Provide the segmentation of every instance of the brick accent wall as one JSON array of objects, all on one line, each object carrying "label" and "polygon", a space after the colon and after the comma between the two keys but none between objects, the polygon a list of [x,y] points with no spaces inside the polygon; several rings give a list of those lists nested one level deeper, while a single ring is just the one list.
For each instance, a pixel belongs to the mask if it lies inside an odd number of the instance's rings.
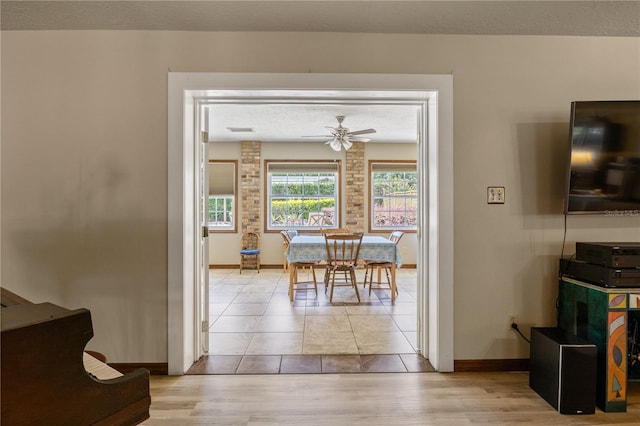
[{"label": "brick accent wall", "polygon": [[241,232],[250,231],[255,231],[261,234],[261,225],[262,221],[261,208],[261,188],[262,182],[260,173],[261,157],[261,142],[257,141],[243,141],[241,144],[241,162],[240,187],[242,215],[241,222]]},{"label": "brick accent wall", "polygon": [[365,224],[365,175],[366,171],[365,164],[365,144],[362,142],[354,142],[352,147],[346,152],[345,169],[345,177],[346,191],[344,199],[346,206],[346,213],[344,225],[355,232],[364,232]]},{"label": "brick accent wall", "polygon": [[[241,220],[241,232],[254,231],[261,233],[262,215],[261,202],[262,192],[261,188],[262,182],[260,171],[261,163],[261,141],[242,141],[241,146],[240,185],[242,215]],[[354,142],[352,147],[346,153],[344,180],[345,186],[344,200],[346,208],[346,214],[342,221],[343,225],[356,232],[364,232],[365,224],[365,175],[366,171],[365,158],[365,144],[361,142]]]}]

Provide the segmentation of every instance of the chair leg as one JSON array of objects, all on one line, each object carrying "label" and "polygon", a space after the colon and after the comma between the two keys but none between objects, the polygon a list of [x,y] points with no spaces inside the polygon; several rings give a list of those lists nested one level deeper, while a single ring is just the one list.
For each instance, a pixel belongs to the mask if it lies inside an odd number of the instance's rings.
[{"label": "chair leg", "polygon": [[315,271],[315,267],[313,266],[310,267],[312,273],[314,286],[314,290],[317,297],[318,292],[317,289],[317,281]]},{"label": "chair leg", "polygon": [[364,279],[363,288],[366,288],[368,275],[369,269],[370,266],[365,263],[365,274]]},{"label": "chair leg", "polygon": [[358,303],[360,303],[360,297],[358,288],[357,283],[357,279],[355,269],[352,269],[350,272],[351,275],[352,285],[355,290],[356,295],[358,300]]},{"label": "chair leg", "polygon": [[[379,277],[378,278],[378,287],[382,286],[381,279],[381,269],[384,269],[387,281],[389,288],[391,288],[390,268],[387,266],[380,266],[368,265],[371,270],[371,275],[366,274],[370,271],[367,269],[365,273],[365,289],[366,287],[366,281],[368,275],[369,283],[369,293],[371,296],[372,284],[373,284],[374,268],[378,268]],[[396,287],[396,294],[398,294],[398,290]]]},{"label": "chair leg", "polygon": [[332,302],[333,292],[334,292],[335,280],[335,275],[336,271],[333,271],[331,284],[330,297],[330,303]]},{"label": "chair leg", "polygon": [[373,277],[374,273],[373,272],[374,266],[371,265],[370,267],[371,269],[371,274],[369,280],[370,278],[369,287],[369,295],[371,295],[373,285]]},{"label": "chair leg", "polygon": [[324,281],[325,287],[325,293],[326,293],[329,286],[330,272],[328,265],[327,267],[325,267]]},{"label": "chair leg", "polygon": [[[293,265],[289,264],[290,271],[289,272],[289,293],[290,301],[293,302],[295,293],[295,287],[298,282],[298,269],[307,267],[296,264]],[[313,278],[314,290],[317,297],[318,292],[317,287],[317,277],[315,272],[315,268],[311,265],[309,267]]]}]

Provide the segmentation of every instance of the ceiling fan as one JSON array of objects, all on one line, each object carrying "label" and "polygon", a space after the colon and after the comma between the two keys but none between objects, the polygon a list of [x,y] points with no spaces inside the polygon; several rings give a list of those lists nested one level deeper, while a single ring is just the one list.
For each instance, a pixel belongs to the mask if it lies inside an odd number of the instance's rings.
[{"label": "ceiling fan", "polygon": [[338,127],[324,126],[328,129],[330,129],[330,135],[303,136],[304,137],[326,137],[333,138],[326,142],[334,151],[340,151],[343,147],[346,151],[351,148],[353,142],[366,142],[371,139],[359,136],[365,134],[376,133],[376,130],[371,128],[355,131],[350,131],[348,128],[341,126],[345,116],[336,116],[338,123]]}]

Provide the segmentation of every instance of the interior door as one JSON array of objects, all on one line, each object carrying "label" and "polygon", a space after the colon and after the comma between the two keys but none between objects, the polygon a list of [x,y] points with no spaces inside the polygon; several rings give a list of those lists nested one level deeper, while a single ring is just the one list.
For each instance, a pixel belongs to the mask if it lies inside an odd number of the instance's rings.
[{"label": "interior door", "polygon": [[200,331],[195,350],[196,358],[208,354],[209,350],[209,234],[208,222],[209,212],[209,167],[208,159],[209,127],[209,108],[205,105],[199,104],[199,127],[200,131],[198,137],[200,141],[196,154],[200,177],[197,190],[198,202],[198,210],[197,215],[199,234],[197,241],[197,282],[199,287],[197,293],[198,311],[196,316],[198,324],[196,325]]}]

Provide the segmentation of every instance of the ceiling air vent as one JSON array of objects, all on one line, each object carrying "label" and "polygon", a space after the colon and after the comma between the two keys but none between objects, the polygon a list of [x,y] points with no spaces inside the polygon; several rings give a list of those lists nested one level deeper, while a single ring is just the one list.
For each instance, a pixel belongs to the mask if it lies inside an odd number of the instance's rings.
[{"label": "ceiling air vent", "polygon": [[228,130],[233,133],[253,133],[254,131],[254,129],[249,127],[227,127]]}]

